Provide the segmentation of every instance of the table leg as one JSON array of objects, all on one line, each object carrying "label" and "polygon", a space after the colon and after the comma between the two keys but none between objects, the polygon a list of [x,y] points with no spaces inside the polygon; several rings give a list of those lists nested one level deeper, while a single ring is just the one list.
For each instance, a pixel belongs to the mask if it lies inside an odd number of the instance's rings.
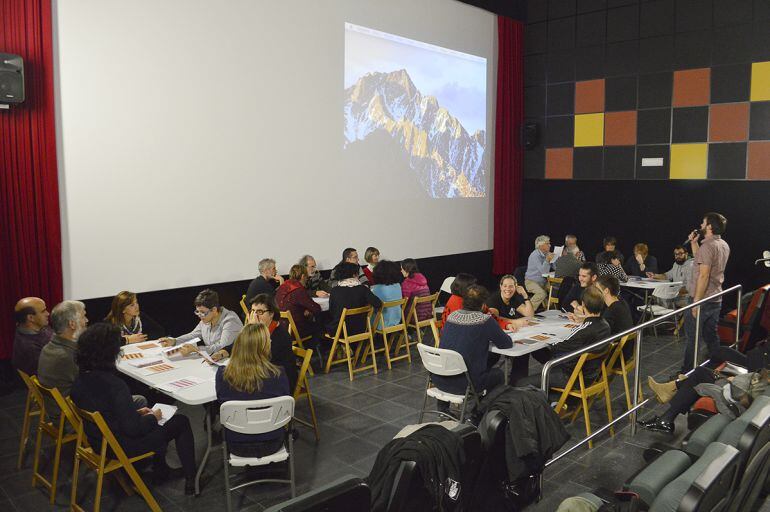
[{"label": "table leg", "polygon": [[511,362],[510,357],[506,356],[502,356],[504,357],[504,381],[505,385],[509,385],[509,376],[511,369]]},{"label": "table leg", "polygon": [[207,437],[207,446],[195,477],[195,494],[196,496],[200,495],[200,479],[207,462],[208,457],[211,451],[212,443],[212,432],[211,409],[211,404],[205,404],[205,417]]}]

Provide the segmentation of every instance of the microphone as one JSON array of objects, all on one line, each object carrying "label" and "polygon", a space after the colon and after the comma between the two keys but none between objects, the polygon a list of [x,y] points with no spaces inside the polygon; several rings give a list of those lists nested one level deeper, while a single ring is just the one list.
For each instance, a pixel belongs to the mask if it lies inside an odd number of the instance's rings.
[{"label": "microphone", "polygon": [[[690,233],[691,236],[693,233],[697,233],[698,236],[693,240],[697,240],[699,238],[700,234],[700,230],[697,228]],[[686,247],[691,241],[688,235],[688,238],[681,244],[684,245]]]}]

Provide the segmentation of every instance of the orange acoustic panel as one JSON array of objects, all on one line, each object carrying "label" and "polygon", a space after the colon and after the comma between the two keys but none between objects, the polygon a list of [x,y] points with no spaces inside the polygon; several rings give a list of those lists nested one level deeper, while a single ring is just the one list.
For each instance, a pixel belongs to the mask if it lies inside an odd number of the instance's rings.
[{"label": "orange acoustic panel", "polygon": [[604,138],[604,142],[606,146],[631,146],[636,145],[637,135],[637,111],[622,111],[620,112],[607,112],[604,117],[605,121]]},{"label": "orange acoustic panel", "polygon": [[571,179],[573,175],[573,148],[550,148],[546,150],[546,171],[545,173],[546,179]]},{"label": "orange acoustic panel", "polygon": [[710,68],[695,69],[678,71],[674,71],[673,96],[672,106],[677,107],[698,106],[710,104]]},{"label": "orange acoustic panel", "polygon": [[709,129],[709,141],[714,142],[745,141],[748,137],[749,117],[749,103],[734,103],[732,104],[712,104],[710,108]]},{"label": "orange acoustic panel", "polygon": [[770,141],[762,141],[760,142],[750,142],[748,149],[748,179],[753,180],[770,180]]},{"label": "orange acoustic panel", "polygon": [[581,81],[575,84],[575,114],[594,113],[604,112],[605,96],[605,83],[604,79],[597,79],[599,80]]}]

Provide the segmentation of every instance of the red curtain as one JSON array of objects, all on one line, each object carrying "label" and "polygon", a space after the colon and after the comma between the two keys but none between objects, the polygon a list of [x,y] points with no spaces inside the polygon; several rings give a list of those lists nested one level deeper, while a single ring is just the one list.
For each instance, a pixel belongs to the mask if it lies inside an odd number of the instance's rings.
[{"label": "red curtain", "polygon": [[50,308],[62,299],[61,237],[54,112],[51,0],[1,0],[0,5],[0,52],[20,55],[24,61],[26,101],[0,112],[0,359],[10,359],[14,327],[12,312],[16,301],[23,296],[38,296],[44,299]]},{"label": "red curtain", "polygon": [[512,273],[518,261],[520,222],[520,201],[522,190],[523,168],[523,154],[521,132],[524,117],[523,96],[523,40],[524,28],[523,23],[503,16],[498,16],[498,52],[494,182],[494,232],[493,273],[498,275],[506,273]]}]

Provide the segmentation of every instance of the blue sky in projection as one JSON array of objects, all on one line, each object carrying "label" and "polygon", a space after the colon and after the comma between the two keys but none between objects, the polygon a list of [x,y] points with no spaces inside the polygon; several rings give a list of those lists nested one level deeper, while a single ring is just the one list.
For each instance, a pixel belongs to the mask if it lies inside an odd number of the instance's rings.
[{"label": "blue sky in projection", "polygon": [[346,27],[345,36],[345,88],[350,87],[362,76],[370,72],[390,72],[405,68],[421,94],[435,96],[441,106],[445,107],[452,115],[458,118],[465,128],[471,134],[477,130],[486,130],[486,80],[487,76],[486,59],[458,52],[444,53],[440,47],[382,33],[370,34]]}]

